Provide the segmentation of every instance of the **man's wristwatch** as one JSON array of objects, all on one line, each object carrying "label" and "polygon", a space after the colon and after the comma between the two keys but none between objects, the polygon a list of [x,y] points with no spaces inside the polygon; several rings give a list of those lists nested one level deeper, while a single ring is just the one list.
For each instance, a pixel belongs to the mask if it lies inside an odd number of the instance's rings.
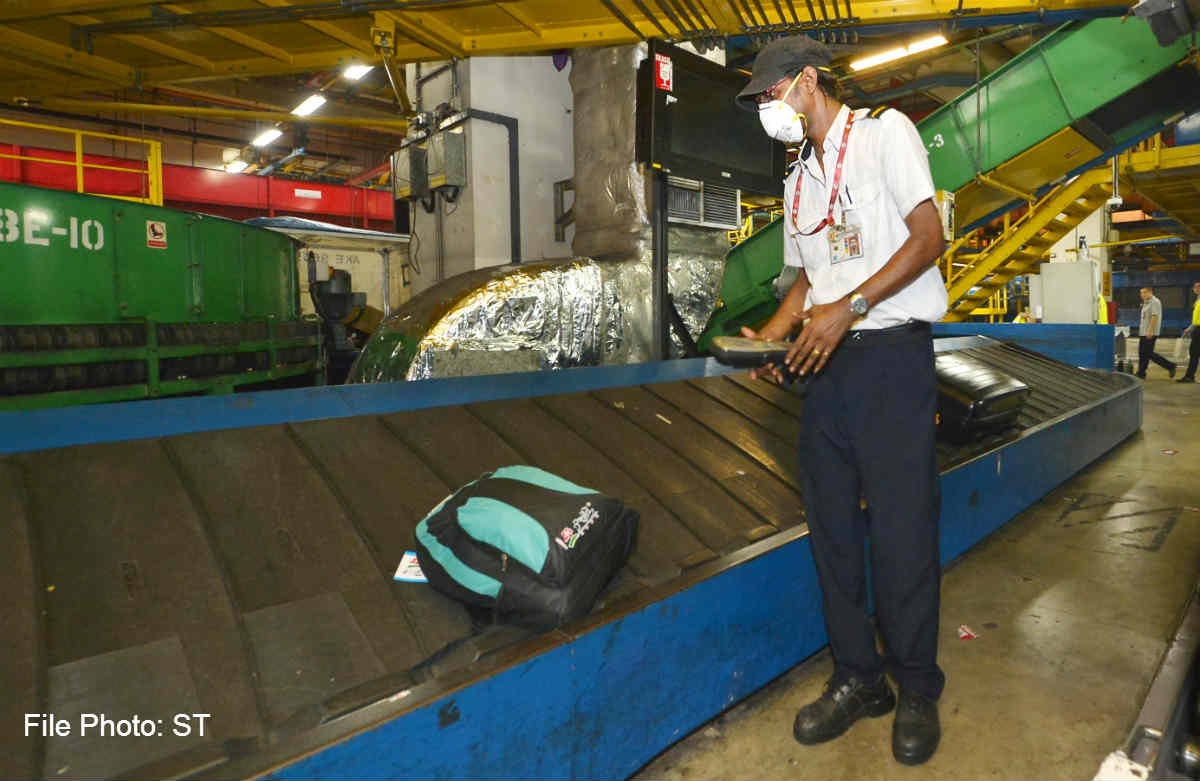
[{"label": "man's wristwatch", "polygon": [[854,292],[850,298],[849,305],[852,312],[861,317],[867,315],[870,307],[866,298],[858,292]]}]

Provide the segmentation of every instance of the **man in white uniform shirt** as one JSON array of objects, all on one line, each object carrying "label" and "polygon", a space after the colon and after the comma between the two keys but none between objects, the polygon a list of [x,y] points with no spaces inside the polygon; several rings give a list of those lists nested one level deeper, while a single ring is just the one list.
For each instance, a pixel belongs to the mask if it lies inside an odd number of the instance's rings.
[{"label": "man in white uniform shirt", "polygon": [[[937,395],[930,324],[947,312],[947,292],[935,264],[944,246],[925,149],[912,121],[897,111],[852,111],[837,101],[828,48],[809,37],[799,36],[773,41],[758,54],[750,83],[738,96],[739,106],[758,111],[766,133],[801,150],[784,188],[784,261],[800,271],[776,315],[757,334],[745,328],[747,336],[783,341],[804,322],[782,369],[810,377],[800,446],[801,478],[835,671],[823,695],[797,713],[793,736],[808,745],[838,737],[862,716],[883,716],[897,704],[884,673],[896,680],[900,697],[892,735],[893,756],[905,764],[921,764],[935,752],[940,736],[936,702],[945,683],[936,661],[940,578],[938,535],[940,495],[934,443]],[[877,653],[875,629],[867,609],[867,540],[874,600],[885,656]]]}]

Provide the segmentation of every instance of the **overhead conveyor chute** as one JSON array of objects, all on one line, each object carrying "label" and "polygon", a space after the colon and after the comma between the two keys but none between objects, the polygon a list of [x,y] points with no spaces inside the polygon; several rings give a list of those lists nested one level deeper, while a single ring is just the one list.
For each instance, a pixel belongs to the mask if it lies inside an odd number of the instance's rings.
[{"label": "overhead conveyor chute", "polygon": [[[929,156],[935,187],[955,193],[959,233],[1025,202],[1049,198],[1045,186],[1069,174],[1076,173],[1163,127],[1165,120],[1200,103],[1200,79],[1188,60],[1187,42],[1182,39],[1170,47],[1160,47],[1146,24],[1132,20],[1105,18],[1061,27],[917,124]],[[719,305],[698,345],[704,349],[714,335],[735,333],[740,325],[761,321],[775,307],[774,276],[762,274],[763,265],[782,268],[782,223],[778,220],[730,251]],[[1047,222],[1070,222],[1052,214]],[[1028,269],[1036,268],[1040,253]]]},{"label": "overhead conveyor chute", "polygon": [[937,189],[955,191],[958,224],[963,230],[1014,201],[1014,191],[1029,194],[1110,151],[1160,128],[1164,120],[1177,112],[1189,94],[1186,85],[1196,85],[1194,69],[1175,69],[1189,54],[1184,40],[1168,47],[1159,47],[1147,25],[1110,17],[1077,25],[1063,26],[921,121],[918,126],[928,149],[931,170]]}]

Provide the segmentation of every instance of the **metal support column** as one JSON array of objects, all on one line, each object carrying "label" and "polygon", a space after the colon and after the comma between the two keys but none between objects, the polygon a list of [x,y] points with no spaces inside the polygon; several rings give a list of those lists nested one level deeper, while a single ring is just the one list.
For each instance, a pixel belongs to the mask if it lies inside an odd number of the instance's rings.
[{"label": "metal support column", "polygon": [[652,172],[652,325],[651,360],[660,361],[669,357],[669,334],[667,316],[668,299],[667,271],[669,258],[667,183],[666,174],[660,167],[653,167]]}]

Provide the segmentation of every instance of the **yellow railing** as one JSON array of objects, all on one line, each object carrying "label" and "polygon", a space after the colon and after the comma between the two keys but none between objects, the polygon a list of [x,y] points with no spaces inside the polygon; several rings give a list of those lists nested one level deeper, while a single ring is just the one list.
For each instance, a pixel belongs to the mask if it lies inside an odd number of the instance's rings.
[{"label": "yellow railing", "polygon": [[[0,158],[75,167],[76,192],[115,198],[160,206],[163,202],[162,157],[162,146],[160,142],[82,130],[57,127],[0,118],[0,126],[55,132],[73,136],[74,142],[74,158],[69,160],[6,153],[0,152]],[[137,168],[86,162],[83,147],[84,137],[107,139],[146,145],[146,162],[144,168]],[[84,184],[84,171],[88,168],[140,174],[145,177],[144,197],[128,196],[105,193],[87,193]]]},{"label": "yellow railing", "polygon": [[[727,237],[731,245],[735,245],[748,238],[756,232],[755,223],[755,212],[750,212],[743,221],[740,229],[727,231]],[[760,225],[758,229],[764,227],[777,217],[783,214],[782,208],[773,208],[768,211],[769,218]],[[761,216],[764,211],[760,209],[756,212]]]}]

